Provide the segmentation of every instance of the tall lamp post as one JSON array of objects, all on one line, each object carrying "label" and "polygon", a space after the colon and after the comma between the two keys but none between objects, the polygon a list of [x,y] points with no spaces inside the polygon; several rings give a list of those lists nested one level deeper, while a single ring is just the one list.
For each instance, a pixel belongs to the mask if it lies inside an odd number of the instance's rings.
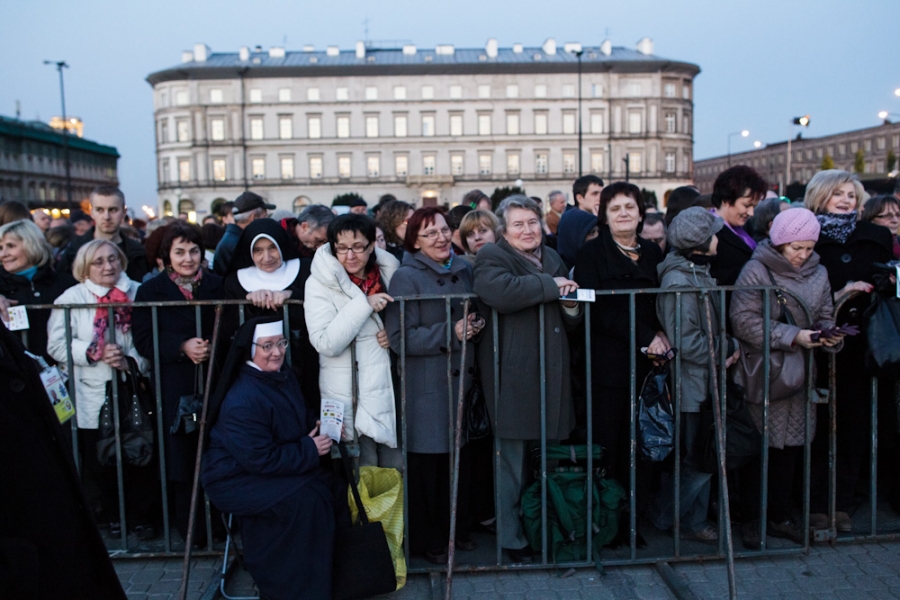
[{"label": "tall lamp post", "polygon": [[[892,122],[888,118],[900,118],[900,114],[894,113],[887,111],[881,111],[878,113],[878,117],[883,120],[884,125],[888,125]],[[896,173],[896,162],[893,169],[888,169],[888,176],[890,176],[890,173]],[[898,147],[898,154],[900,154],[900,147]],[[895,92],[900,92],[900,87]],[[900,142],[898,142],[898,146],[900,146]]]},{"label": "tall lamp post", "polygon": [[578,96],[577,115],[578,123],[577,127],[578,139],[578,173],[580,178],[583,174],[583,152],[582,147],[583,143],[582,124],[582,61],[583,49],[579,45],[578,49],[571,51],[577,58],[578,69],[577,73],[578,79]]},{"label": "tall lamp post", "polygon": [[728,134],[727,155],[727,164],[729,168],[731,165],[731,141],[732,137],[739,135],[742,137],[748,137],[750,133],[747,129],[741,131]]},{"label": "tall lamp post", "polygon": [[790,184],[791,172],[791,163],[792,157],[791,148],[793,132],[793,127],[796,126],[809,127],[810,119],[809,115],[803,115],[805,116],[793,118],[789,127],[789,132],[787,146],[786,175],[780,195],[785,195],[787,186]]},{"label": "tall lamp post", "polygon": [[42,62],[46,65],[52,65],[57,68],[59,75],[63,128],[64,152],[64,157],[66,184],[66,192],[68,208],[71,216],[75,209],[72,193],[71,176],[70,165],[68,123],[65,104],[64,82],[63,69],[69,67],[65,61],[52,61],[46,60]]}]

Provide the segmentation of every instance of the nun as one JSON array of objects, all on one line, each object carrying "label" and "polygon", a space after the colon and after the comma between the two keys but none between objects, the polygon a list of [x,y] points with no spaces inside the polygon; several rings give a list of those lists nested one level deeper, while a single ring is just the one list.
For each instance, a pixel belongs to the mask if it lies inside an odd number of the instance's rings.
[{"label": "nun", "polygon": [[320,467],[320,457],[329,454],[332,442],[328,436],[320,434],[316,414],[308,409],[293,371],[284,364],[288,341],[284,335],[284,322],[276,316],[249,319],[237,332],[209,409],[210,431],[201,471],[201,481],[212,503],[220,510],[234,515],[241,529],[244,549],[244,565],[256,583],[262,597],[276,600],[300,598],[330,600],[335,523],[334,498],[328,473]]}]

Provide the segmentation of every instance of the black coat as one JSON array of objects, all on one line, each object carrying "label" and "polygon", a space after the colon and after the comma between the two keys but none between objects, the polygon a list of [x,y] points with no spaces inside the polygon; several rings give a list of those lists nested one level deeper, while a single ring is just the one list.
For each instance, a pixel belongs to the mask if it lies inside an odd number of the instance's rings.
[{"label": "black coat", "polygon": [[[147,261],[145,247],[139,242],[120,234],[122,241],[118,246],[126,256],[127,264],[126,273],[131,280],[140,282],[150,269]],[[70,273],[78,250],[85,244],[93,240],[95,228],[91,228],[83,235],[72,239],[65,247],[59,255],[57,266],[58,271]]]},{"label": "black coat", "polygon": [[716,257],[711,265],[710,274],[720,286],[730,286],[734,285],[744,266],[752,256],[754,250],[725,224],[717,234],[718,242]]},{"label": "black coat", "polygon": [[0,455],[4,456],[0,464],[0,565],[0,598],[39,600],[126,599],[91,514],[68,450],[64,445],[63,432],[40,381],[34,361],[23,356],[24,348],[18,338],[0,325]]},{"label": "black coat", "polygon": [[[160,307],[158,313],[160,386],[163,411],[163,428],[167,468],[167,478],[171,481],[188,482],[192,480],[197,442],[197,435],[170,434],[169,430],[174,420],[180,397],[194,392],[196,367],[179,349],[184,341],[196,337],[195,307]],[[139,286],[134,302],[185,301],[184,296],[165,271]],[[139,353],[151,363],[154,359],[152,312],[150,308],[136,308],[132,319],[134,344]],[[224,297],[221,278],[211,272],[204,272],[200,285],[194,294],[195,300],[216,300]],[[215,306],[204,306],[201,310],[201,338],[211,341],[215,310]],[[227,345],[221,344],[218,351],[219,355],[227,351]],[[201,367],[205,378],[208,365],[204,363]],[[151,377],[151,382],[155,387],[155,377]]]},{"label": "black coat", "polygon": [[[604,290],[654,289],[658,287],[657,265],[664,259],[658,245],[642,238],[637,238],[642,253],[636,264],[618,250],[608,226],[601,226],[599,236],[583,245],[576,256],[574,278],[581,288]],[[592,386],[624,388],[629,386],[630,359],[630,316],[628,296],[598,296],[591,309]],[[662,328],[656,316],[655,294],[635,295],[635,333],[639,386],[651,363],[640,354],[640,348],[648,346]]]},{"label": "black coat", "polygon": [[[69,272],[56,272],[50,265],[40,266],[30,282],[26,277],[10,273],[0,266],[0,294],[8,299],[17,301],[19,305],[50,304],[67,289],[77,283]],[[47,324],[51,310],[28,310],[29,326],[26,347],[33,353],[42,355],[51,365],[56,363],[47,353]]]}]

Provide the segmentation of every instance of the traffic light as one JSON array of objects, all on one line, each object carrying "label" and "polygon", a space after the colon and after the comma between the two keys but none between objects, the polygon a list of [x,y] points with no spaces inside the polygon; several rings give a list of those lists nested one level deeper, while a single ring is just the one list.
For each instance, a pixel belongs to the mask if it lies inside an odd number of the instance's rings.
[{"label": "traffic light", "polygon": [[810,118],[809,115],[803,115],[805,116],[794,118],[793,120],[793,124],[808,127],[810,122]]}]

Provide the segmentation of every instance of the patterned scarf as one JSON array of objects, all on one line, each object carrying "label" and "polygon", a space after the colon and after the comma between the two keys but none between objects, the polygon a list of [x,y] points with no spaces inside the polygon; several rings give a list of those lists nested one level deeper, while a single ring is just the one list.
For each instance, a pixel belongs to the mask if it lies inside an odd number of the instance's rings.
[{"label": "patterned scarf", "polygon": [[383,286],[378,265],[376,263],[368,273],[364,279],[360,278],[348,273],[350,280],[362,290],[367,297],[379,293],[384,292],[384,286]]},{"label": "patterned scarf", "polygon": [[[106,341],[106,334],[108,326],[109,310],[99,305],[94,316],[92,341],[86,352],[87,356],[95,362],[101,361]],[[124,333],[130,331],[131,321],[131,307],[119,307],[114,309],[115,327]],[[126,293],[117,288],[112,288],[105,296],[97,297],[97,304],[124,303],[131,302]]]},{"label": "patterned scarf", "polygon": [[857,222],[857,212],[853,211],[849,213],[826,213],[816,215],[821,227],[821,233],[841,243],[844,244],[855,229]]},{"label": "patterned scarf", "polygon": [[168,275],[171,281],[173,281],[184,296],[186,300],[193,300],[193,293],[200,285],[203,269],[198,269],[198,272],[192,277],[182,277],[170,268],[168,271]]}]

